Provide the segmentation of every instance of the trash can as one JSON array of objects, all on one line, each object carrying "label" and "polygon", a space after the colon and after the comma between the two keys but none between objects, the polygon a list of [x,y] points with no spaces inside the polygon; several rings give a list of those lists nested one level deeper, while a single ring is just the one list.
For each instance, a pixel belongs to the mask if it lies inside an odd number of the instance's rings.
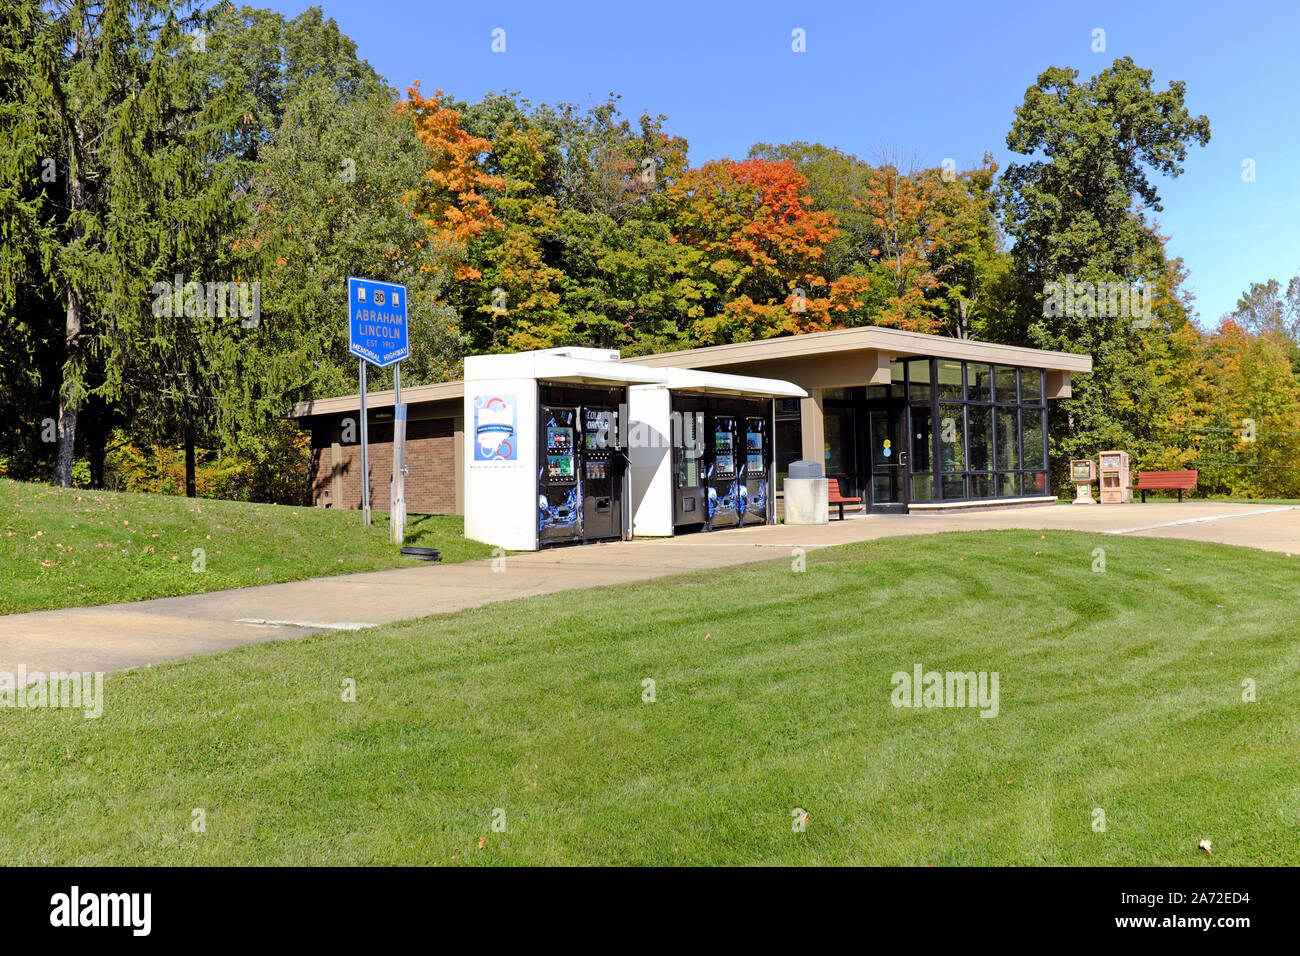
[{"label": "trash can", "polygon": [[791,463],[783,485],[784,499],[784,522],[788,525],[823,525],[829,522],[828,497],[828,483],[821,464],[815,461],[799,460]]}]

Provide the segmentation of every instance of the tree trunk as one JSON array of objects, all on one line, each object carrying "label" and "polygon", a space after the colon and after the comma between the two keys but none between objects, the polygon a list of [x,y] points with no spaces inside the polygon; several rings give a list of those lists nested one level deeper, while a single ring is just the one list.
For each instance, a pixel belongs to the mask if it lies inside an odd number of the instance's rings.
[{"label": "tree trunk", "polygon": [[196,498],[196,469],[194,436],[191,428],[187,425],[184,432],[185,450],[185,478],[186,496],[190,498]]},{"label": "tree trunk", "polygon": [[65,375],[60,394],[57,455],[55,473],[55,483],[61,487],[71,487],[78,409],[70,397],[71,387],[66,377],[68,369],[73,366],[73,358],[78,349],[81,330],[81,300],[75,288],[69,287],[67,295],[67,307],[65,325],[65,341],[67,356],[64,367]]}]

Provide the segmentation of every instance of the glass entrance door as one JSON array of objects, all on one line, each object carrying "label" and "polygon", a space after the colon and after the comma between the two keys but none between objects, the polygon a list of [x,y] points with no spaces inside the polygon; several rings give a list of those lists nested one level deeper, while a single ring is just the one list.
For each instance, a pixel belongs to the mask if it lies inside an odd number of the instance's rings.
[{"label": "glass entrance door", "polygon": [[906,427],[907,405],[903,402],[887,404],[872,403],[867,410],[869,434],[870,504],[872,513],[907,513],[909,481],[908,458],[905,439],[907,435]]}]

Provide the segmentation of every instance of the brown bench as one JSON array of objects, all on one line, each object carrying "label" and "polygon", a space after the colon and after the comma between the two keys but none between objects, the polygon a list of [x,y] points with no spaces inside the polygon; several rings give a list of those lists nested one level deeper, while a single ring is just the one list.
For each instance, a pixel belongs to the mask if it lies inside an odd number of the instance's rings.
[{"label": "brown bench", "polygon": [[861,505],[862,501],[861,497],[843,497],[840,492],[838,479],[834,478],[828,478],[828,503],[832,505],[838,505],[839,509],[839,520],[844,520],[844,504],[857,504]]},{"label": "brown bench", "polygon": [[1145,503],[1146,492],[1154,490],[1178,490],[1178,501],[1183,501],[1183,491],[1192,490],[1197,486],[1198,470],[1179,470],[1177,471],[1142,471],[1138,477],[1138,483],[1132,487],[1141,492],[1141,501]]}]

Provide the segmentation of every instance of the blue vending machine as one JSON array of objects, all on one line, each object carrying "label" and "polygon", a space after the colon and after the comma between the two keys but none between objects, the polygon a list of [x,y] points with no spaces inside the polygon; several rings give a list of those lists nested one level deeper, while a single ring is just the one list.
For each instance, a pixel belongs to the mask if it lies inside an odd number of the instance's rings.
[{"label": "blue vending machine", "polygon": [[581,477],[577,464],[577,407],[540,406],[540,464],[538,478],[539,541],[541,545],[582,541],[581,502],[582,498]]},{"label": "blue vending machine", "polygon": [[709,445],[710,456],[707,468],[707,526],[709,530],[738,526],[741,522],[740,488],[736,441],[736,419],[728,415],[716,415],[711,420],[712,440]]},{"label": "blue vending machine", "polygon": [[767,435],[767,422],[763,417],[748,416],[743,419],[745,440],[744,474],[739,486],[741,501],[740,511],[742,524],[763,524],[767,522],[768,499],[769,491],[767,455],[768,450]]}]

